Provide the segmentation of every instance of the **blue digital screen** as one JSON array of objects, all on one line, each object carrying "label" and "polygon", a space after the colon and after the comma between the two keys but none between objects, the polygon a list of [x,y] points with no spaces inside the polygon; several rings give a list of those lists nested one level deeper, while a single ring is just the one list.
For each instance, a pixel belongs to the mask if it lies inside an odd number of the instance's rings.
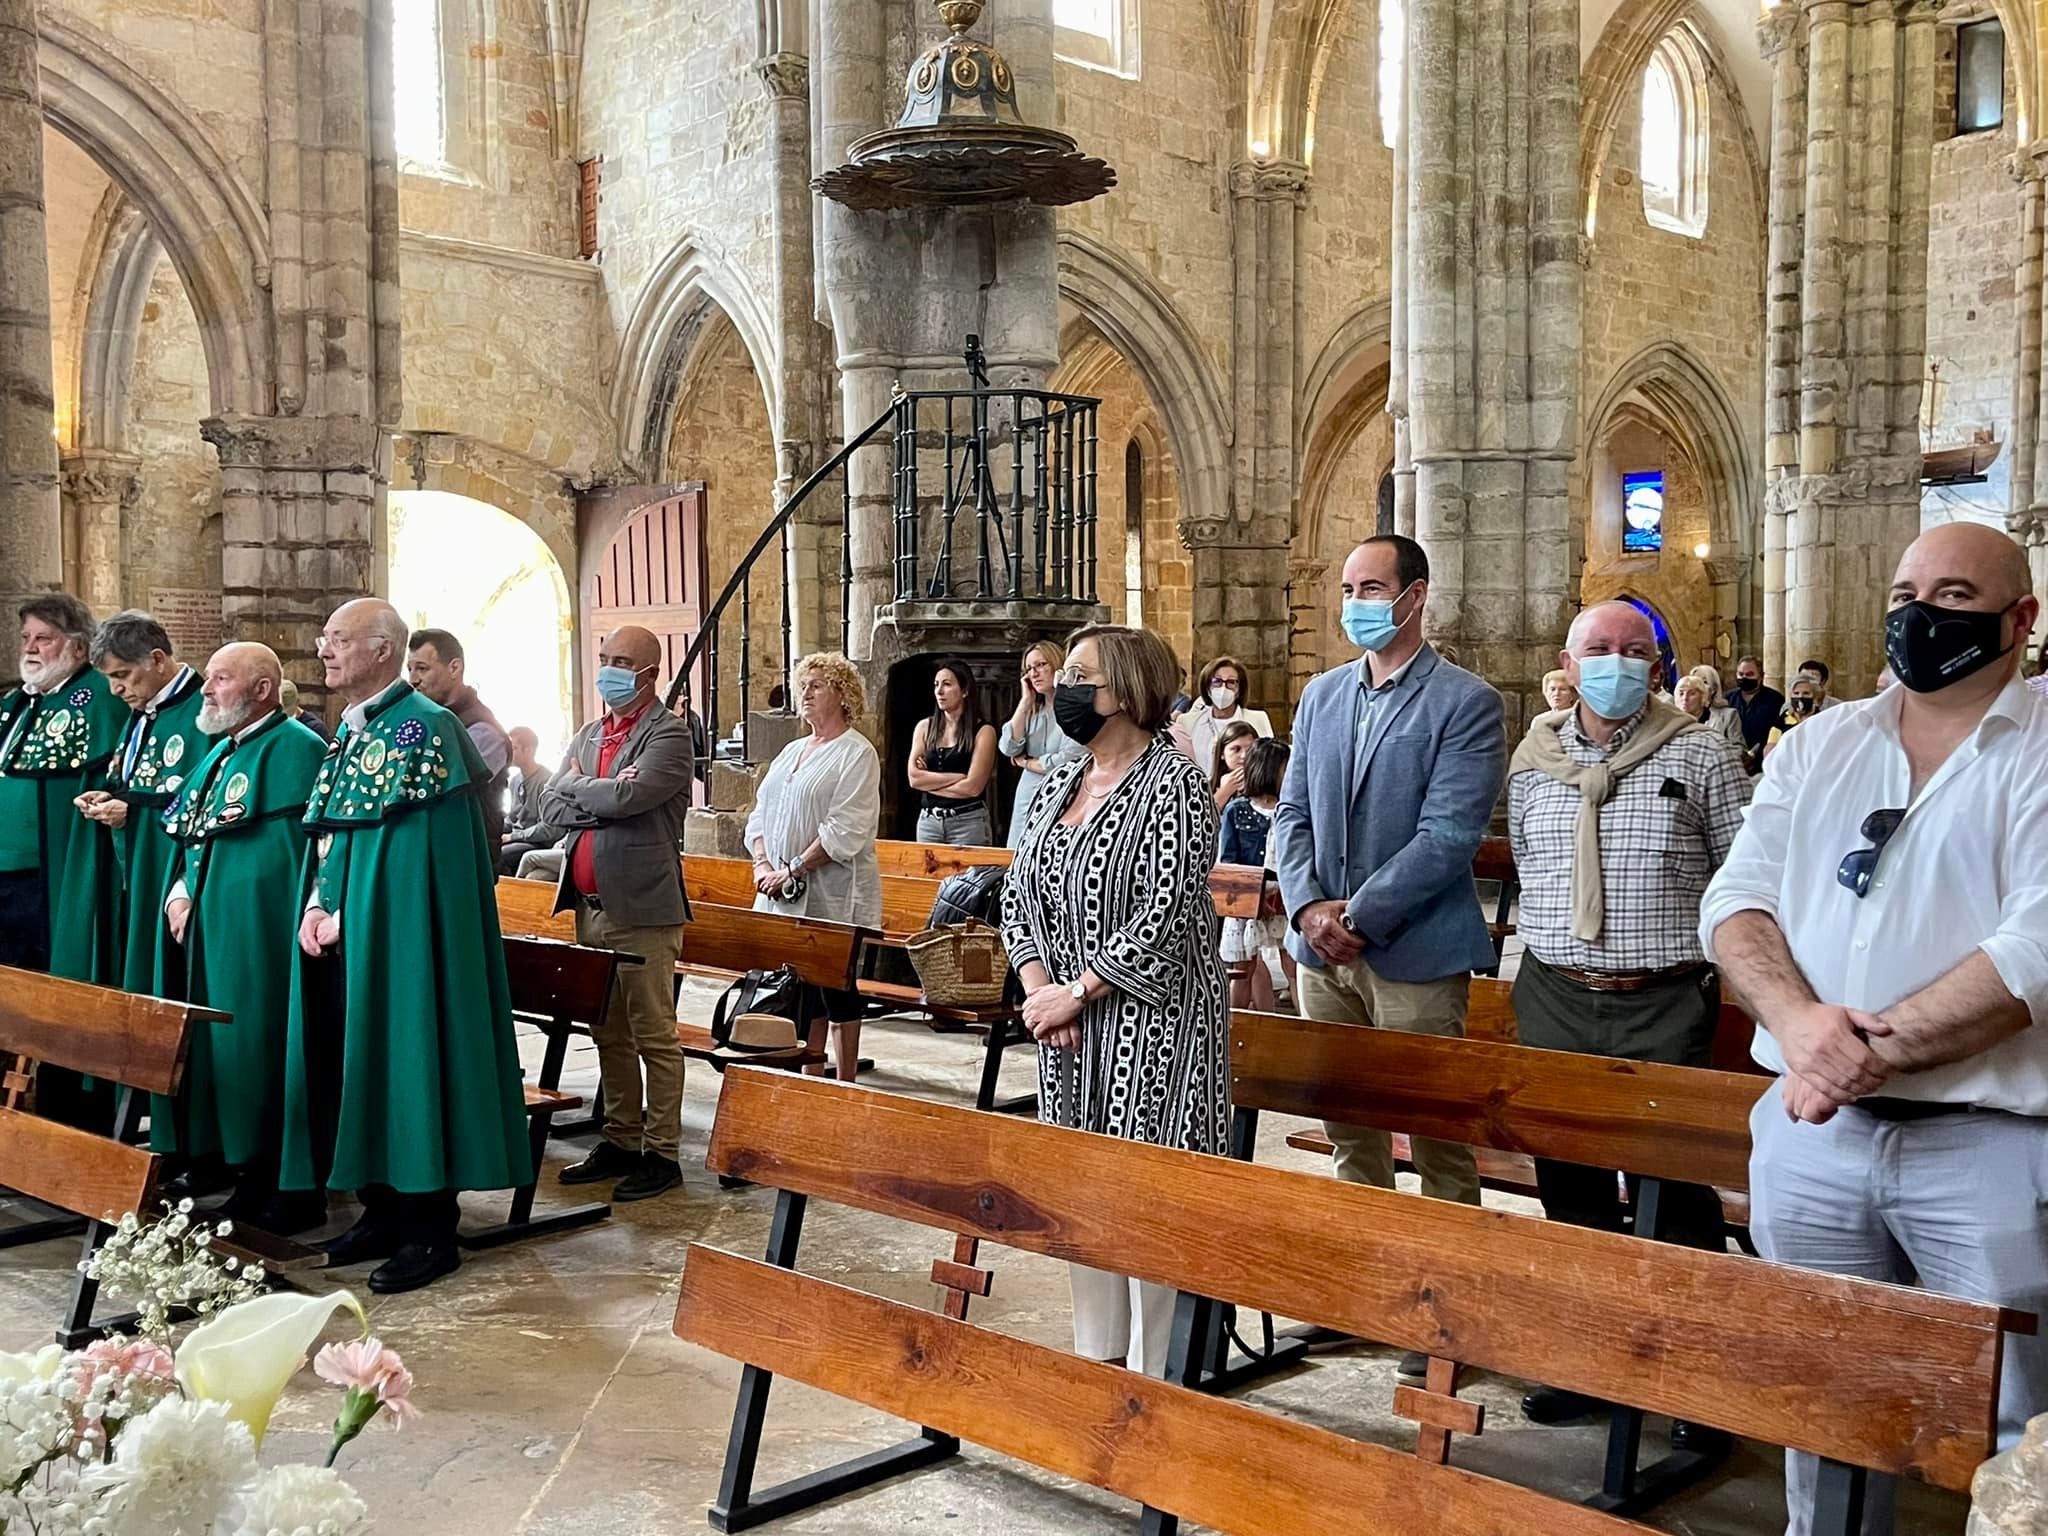
[{"label": "blue digital screen", "polygon": [[1624,504],[1623,550],[1625,554],[1661,552],[1663,545],[1664,477],[1660,470],[1625,474],[1623,478]]}]

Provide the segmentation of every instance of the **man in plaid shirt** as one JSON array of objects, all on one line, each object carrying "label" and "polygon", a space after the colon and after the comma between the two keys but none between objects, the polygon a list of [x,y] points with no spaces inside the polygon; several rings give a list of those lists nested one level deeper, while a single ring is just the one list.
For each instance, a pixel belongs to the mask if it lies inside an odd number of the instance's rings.
[{"label": "man in plaid shirt", "polygon": [[[1701,898],[1734,841],[1753,787],[1739,753],[1720,735],[1652,697],[1660,655],[1650,620],[1628,603],[1607,602],[1581,612],[1571,627],[1562,661],[1579,696],[1574,708],[1537,717],[1511,765],[1508,783],[1510,836],[1521,886],[1518,931],[1525,947],[1513,994],[1520,1042],[1526,1046],[1681,1065],[1708,1066],[1721,999],[1719,976],[1705,961],[1697,935]],[[1615,1172],[1537,1159],[1538,1190],[1550,1219],[1613,1232],[1625,1229]],[[1705,1186],[1666,1184],[1662,1198],[1662,1235],[1688,1245],[1719,1250],[1726,1244],[1718,1196]],[[1526,1396],[1523,1411],[1538,1422],[1557,1422],[1601,1408],[1595,1400],[1545,1387]],[[1710,1436],[1689,1425],[1674,1430],[1674,1441],[1701,1450]]]}]

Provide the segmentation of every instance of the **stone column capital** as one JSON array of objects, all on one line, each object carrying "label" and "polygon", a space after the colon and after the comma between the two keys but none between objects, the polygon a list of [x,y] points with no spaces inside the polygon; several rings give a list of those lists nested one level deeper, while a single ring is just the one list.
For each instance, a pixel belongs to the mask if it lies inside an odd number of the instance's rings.
[{"label": "stone column capital", "polygon": [[763,57],[755,63],[754,69],[769,96],[774,99],[807,100],[809,95],[809,62],[806,56],[787,52],[780,52]]},{"label": "stone column capital", "polygon": [[70,501],[118,502],[123,509],[131,509],[139,503],[142,492],[140,456],[110,450],[86,448],[60,459],[59,488],[63,498]]},{"label": "stone column capital", "polygon": [[1781,0],[1776,6],[1761,13],[1756,24],[1759,47],[1765,58],[1774,64],[1792,47],[1798,36],[1802,15],[1801,8],[1790,0]]},{"label": "stone column capital", "polygon": [[1298,206],[1306,206],[1309,175],[1307,166],[1296,162],[1247,160],[1237,162],[1231,169],[1231,185],[1234,198],[1261,201],[1292,201]]}]

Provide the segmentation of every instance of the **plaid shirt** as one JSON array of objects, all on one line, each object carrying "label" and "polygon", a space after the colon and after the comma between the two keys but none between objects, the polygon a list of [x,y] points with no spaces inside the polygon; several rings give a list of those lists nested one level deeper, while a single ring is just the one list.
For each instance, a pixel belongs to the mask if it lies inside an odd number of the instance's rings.
[{"label": "plaid shirt", "polygon": [[[1599,816],[1606,919],[1600,940],[1589,944],[1572,936],[1572,884],[1580,790],[1533,769],[1512,774],[1508,782],[1510,838],[1520,881],[1518,932],[1527,949],[1547,964],[1603,973],[1657,970],[1698,963],[1704,958],[1698,939],[1701,898],[1738,832],[1753,789],[1738,752],[1716,732],[1699,730],[1680,733],[1620,778]],[[1582,764],[1593,765],[1621,749],[1644,717],[1639,711],[1603,749],[1581,736],[1576,711],[1558,730],[1565,755]]]}]

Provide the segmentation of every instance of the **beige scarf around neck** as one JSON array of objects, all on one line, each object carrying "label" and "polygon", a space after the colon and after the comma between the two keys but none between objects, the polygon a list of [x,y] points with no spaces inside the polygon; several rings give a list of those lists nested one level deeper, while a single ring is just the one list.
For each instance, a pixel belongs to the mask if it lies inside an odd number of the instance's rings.
[{"label": "beige scarf around neck", "polygon": [[1602,934],[1605,912],[1599,833],[1600,809],[1612,795],[1616,782],[1682,732],[1708,728],[1688,714],[1653,698],[1626,744],[1603,762],[1583,765],[1565,752],[1558,732],[1573,710],[1549,712],[1536,717],[1513,755],[1510,772],[1537,771],[1580,790],[1572,885],[1572,935],[1581,942],[1596,943]]}]

